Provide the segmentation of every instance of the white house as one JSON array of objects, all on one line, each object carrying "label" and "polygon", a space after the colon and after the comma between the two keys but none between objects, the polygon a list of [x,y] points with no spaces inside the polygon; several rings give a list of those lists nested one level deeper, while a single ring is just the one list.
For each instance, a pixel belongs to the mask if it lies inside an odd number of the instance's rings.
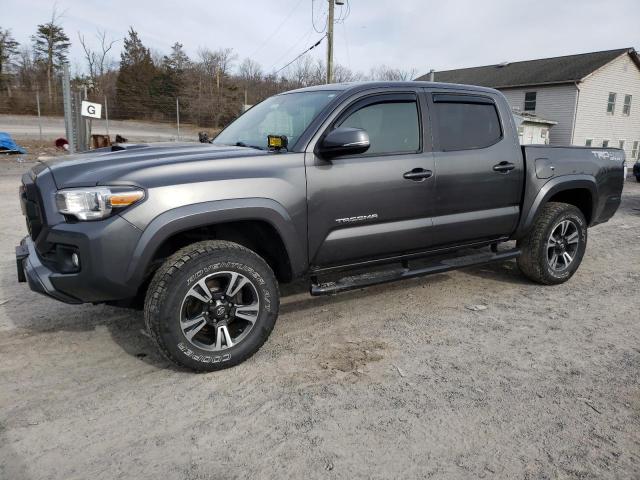
[{"label": "white house", "polygon": [[[437,72],[432,77],[433,81],[487,86],[501,90],[514,110],[532,114],[558,123],[549,132],[551,144],[561,145],[606,146],[625,149],[628,164],[639,158],[640,144],[640,58],[633,48],[620,49],[550,58]],[[418,78],[418,80],[430,80],[430,74]]]}]

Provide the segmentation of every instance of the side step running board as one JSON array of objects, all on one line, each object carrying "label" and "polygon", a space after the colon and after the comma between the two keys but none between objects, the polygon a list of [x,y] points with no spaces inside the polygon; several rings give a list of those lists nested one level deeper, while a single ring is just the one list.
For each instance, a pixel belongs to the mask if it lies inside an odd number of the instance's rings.
[{"label": "side step running board", "polygon": [[406,279],[444,272],[456,269],[499,261],[509,260],[518,257],[521,252],[519,248],[500,252],[482,252],[460,257],[454,257],[440,260],[430,265],[414,269],[408,267],[379,272],[366,273],[342,278],[334,282],[318,283],[311,283],[310,295],[316,296],[330,294]]}]

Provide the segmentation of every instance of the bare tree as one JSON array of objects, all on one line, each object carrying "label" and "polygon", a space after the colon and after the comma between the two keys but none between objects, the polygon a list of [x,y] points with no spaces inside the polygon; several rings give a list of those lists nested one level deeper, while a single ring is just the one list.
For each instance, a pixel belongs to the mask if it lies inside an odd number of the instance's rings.
[{"label": "bare tree", "polygon": [[295,87],[301,87],[313,85],[314,74],[317,67],[314,62],[308,55],[297,60],[289,67],[286,70],[285,78]]},{"label": "bare tree", "polygon": [[103,90],[100,85],[100,80],[110,68],[111,62],[108,56],[113,47],[119,40],[107,40],[106,31],[98,29],[96,34],[99,44],[98,50],[94,50],[88,45],[84,36],[78,31],[78,37],[84,52],[90,79],[95,89],[99,92]]},{"label": "bare tree", "polygon": [[259,63],[249,58],[245,58],[239,67],[238,72],[239,75],[242,80],[247,83],[253,83],[257,82],[261,80],[263,76],[262,69]]},{"label": "bare tree", "polygon": [[235,54],[231,48],[221,48],[214,51],[205,48],[199,50],[198,53],[202,65],[205,71],[216,78],[216,86],[219,90],[223,84],[224,77],[230,75],[232,66],[237,58],[237,54]]},{"label": "bare tree", "polygon": [[360,81],[364,80],[364,76],[359,72],[354,72],[347,67],[343,65],[339,64],[335,64],[333,73],[334,81],[335,83],[352,82]]},{"label": "bare tree", "polygon": [[369,77],[372,80],[397,81],[403,81],[412,80],[418,75],[418,70],[414,68],[407,70],[394,68],[383,64],[383,65],[378,66],[371,69]]}]

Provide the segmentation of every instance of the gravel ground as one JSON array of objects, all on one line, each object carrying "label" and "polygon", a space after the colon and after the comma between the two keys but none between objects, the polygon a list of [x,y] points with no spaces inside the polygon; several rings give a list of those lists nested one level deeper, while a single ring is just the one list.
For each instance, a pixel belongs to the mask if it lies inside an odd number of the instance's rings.
[{"label": "gravel ground", "polygon": [[[637,293],[640,282],[640,183],[626,182],[623,205],[612,221],[591,230],[584,263],[571,281],[556,287],[540,287],[525,280],[511,261],[323,298],[308,298],[303,285],[287,286],[276,329],[260,352],[237,368],[211,374],[196,374],[175,370],[161,358],[143,331],[142,313],[103,306],[68,306],[35,294],[16,281],[13,247],[25,233],[16,193],[20,173],[29,166],[6,160],[0,163],[0,454],[0,479],[47,479],[414,478],[597,479],[640,478],[640,330]],[[467,307],[480,304],[488,308],[476,312]]]}]

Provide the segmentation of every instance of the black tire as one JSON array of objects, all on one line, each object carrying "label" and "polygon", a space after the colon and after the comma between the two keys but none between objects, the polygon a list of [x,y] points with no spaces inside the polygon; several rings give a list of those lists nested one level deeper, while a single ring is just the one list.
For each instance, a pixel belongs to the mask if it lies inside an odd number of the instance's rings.
[{"label": "black tire", "polygon": [[[252,251],[238,244],[226,241],[203,241],[187,246],[168,258],[155,274],[146,294],[144,313],[147,329],[164,356],[176,365],[200,372],[214,371],[235,366],[252,356],[267,340],[275,324],[279,308],[279,289],[274,273],[266,262]],[[230,278],[228,288],[232,289],[231,283],[237,278],[248,281],[243,288],[250,288],[250,295],[255,295],[259,306],[250,315],[256,315],[256,319],[240,341],[229,346],[231,339],[229,332],[232,328],[231,322],[242,321],[232,315],[234,311],[231,305],[228,310],[229,326],[222,338],[224,343],[223,350],[212,351],[216,344],[207,346],[194,339],[189,339],[183,331],[185,323],[192,320],[184,320],[186,305],[199,302],[206,313],[196,314],[207,319],[197,336],[209,332],[215,339],[220,333],[217,321],[210,318],[216,305],[208,306],[206,302],[195,299],[192,291],[205,292],[196,285],[206,285],[210,295],[220,295],[221,301],[226,301],[222,286],[218,293],[209,287],[212,281],[219,283],[227,274]],[[243,296],[247,294],[244,290],[237,295]],[[245,328],[240,327],[240,332],[244,332]]]},{"label": "black tire", "polygon": [[637,182],[640,182],[640,176],[637,176],[635,177]]},{"label": "black tire", "polygon": [[[532,228],[526,236],[518,242],[517,246],[521,249],[522,253],[517,262],[520,269],[526,277],[538,283],[547,285],[563,283],[570,279],[579,267],[586,249],[587,239],[587,223],[583,214],[577,207],[566,203],[550,202],[543,207]],[[577,245],[566,243],[566,237],[556,235],[551,239],[552,232],[556,233],[564,224],[571,228],[571,243],[577,238]],[[565,260],[564,251],[569,255],[570,261]],[[555,242],[556,238],[562,238],[562,241]],[[555,254],[556,265],[552,263]],[[578,233],[576,237],[572,237],[574,232]],[[553,242],[556,247],[548,246]],[[560,256],[564,265],[561,265]],[[570,246],[572,250],[566,250]]]}]

